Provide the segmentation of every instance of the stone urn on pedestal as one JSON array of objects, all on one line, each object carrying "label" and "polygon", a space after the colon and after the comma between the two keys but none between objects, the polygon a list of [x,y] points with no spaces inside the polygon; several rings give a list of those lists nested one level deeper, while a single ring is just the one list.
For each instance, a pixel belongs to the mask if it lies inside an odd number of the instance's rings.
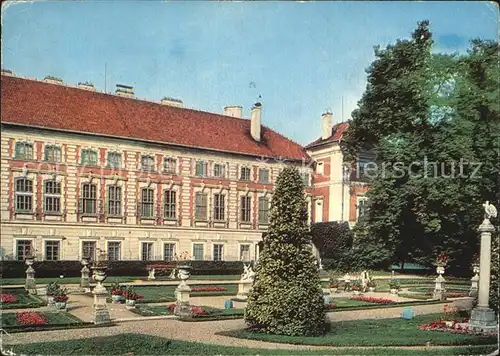
[{"label": "stone urn on pedestal", "polygon": [[180,316],[186,316],[191,315],[190,299],[190,295],[191,289],[187,283],[187,281],[190,277],[192,267],[186,264],[182,264],[177,266],[178,271],[178,275],[181,281],[175,291],[176,299],[176,305],[174,310],[174,314]]},{"label": "stone urn on pedestal", "polygon": [[110,322],[110,317],[108,309],[106,300],[107,296],[107,291],[102,282],[107,278],[106,273],[107,267],[100,265],[92,266],[93,276],[94,279],[97,283],[92,292],[94,296],[94,305],[93,320],[94,324],[102,324]]},{"label": "stone urn on pedestal", "polygon": [[90,292],[90,270],[88,267],[89,262],[89,258],[85,256],[81,259],[81,263],[83,267],[81,270],[81,274],[80,287],[83,291],[84,292]]},{"label": "stone urn on pedestal", "polygon": [[445,270],[445,265],[437,265],[436,272],[438,273],[438,277],[435,280],[435,288],[433,294],[433,299],[437,300],[444,301],[446,300],[446,296],[445,294],[446,290],[445,287],[445,283],[446,281],[442,275],[444,274]]},{"label": "stone urn on pedestal", "polygon": [[32,266],[34,263],[34,256],[30,255],[25,258],[25,263],[28,267],[26,271],[26,273],[25,290],[30,294],[37,294],[36,284],[35,277],[35,271],[33,267]]},{"label": "stone urn on pedestal", "polygon": [[478,294],[479,280],[479,270],[480,272],[479,264],[473,264],[472,268],[473,270],[474,275],[471,279],[471,286],[469,294],[470,298],[471,297],[477,298]]}]

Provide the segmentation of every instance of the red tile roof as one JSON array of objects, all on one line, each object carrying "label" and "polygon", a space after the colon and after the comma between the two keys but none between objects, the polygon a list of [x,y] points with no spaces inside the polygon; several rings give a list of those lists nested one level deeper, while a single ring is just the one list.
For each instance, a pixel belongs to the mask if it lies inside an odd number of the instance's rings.
[{"label": "red tile roof", "polygon": [[262,142],[255,142],[250,135],[250,120],[234,118],[222,115],[189,109],[173,107],[150,102],[80,89],[9,76],[1,76],[1,122],[60,130],[114,136],[125,138],[223,151],[257,156],[278,157],[296,160],[309,159],[302,146],[288,139],[263,125],[261,130]]},{"label": "red tile roof", "polygon": [[348,122],[343,122],[337,124],[333,126],[332,131],[332,135],[328,138],[324,140],[321,137],[316,140],[305,146],[306,148],[310,148],[332,142],[340,142],[343,136],[349,125]]}]

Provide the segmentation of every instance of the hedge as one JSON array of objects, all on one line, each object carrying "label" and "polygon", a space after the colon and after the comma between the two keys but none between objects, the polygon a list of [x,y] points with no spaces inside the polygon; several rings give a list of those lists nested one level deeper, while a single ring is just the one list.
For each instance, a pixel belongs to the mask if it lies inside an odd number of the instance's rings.
[{"label": "hedge", "polygon": [[[53,278],[62,275],[66,277],[80,277],[82,266],[80,261],[69,261],[35,261],[33,267],[35,270],[35,277]],[[243,273],[243,262],[239,261],[188,261],[193,268],[191,272],[194,275],[235,275]],[[175,264],[175,262],[159,261],[109,261],[107,273],[110,276],[147,276],[146,269],[148,265],[157,264]],[[0,278],[25,278],[25,271],[27,267],[23,261],[0,261]]]}]

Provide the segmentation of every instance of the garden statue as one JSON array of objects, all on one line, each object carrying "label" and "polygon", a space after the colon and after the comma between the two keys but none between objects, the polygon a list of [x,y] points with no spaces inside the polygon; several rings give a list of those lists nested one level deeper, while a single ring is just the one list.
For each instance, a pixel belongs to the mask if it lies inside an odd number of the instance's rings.
[{"label": "garden statue", "polygon": [[496,218],[497,216],[497,210],[495,206],[489,203],[489,201],[486,201],[485,205],[484,203],[483,205],[485,212],[485,213],[484,219],[489,221],[490,217]]},{"label": "garden statue", "polygon": [[368,282],[370,281],[370,277],[367,271],[366,270],[361,273],[361,279],[362,291],[365,293],[368,287]]},{"label": "garden statue", "polygon": [[244,266],[244,272],[241,276],[241,280],[244,281],[252,281],[252,283],[255,276],[255,273],[252,268],[251,265],[246,266],[245,264]]},{"label": "garden statue", "polygon": [[251,265],[244,265],[244,271],[239,282],[238,289],[237,299],[242,300],[246,300],[251,289],[254,281],[255,275],[255,273],[252,268]]}]

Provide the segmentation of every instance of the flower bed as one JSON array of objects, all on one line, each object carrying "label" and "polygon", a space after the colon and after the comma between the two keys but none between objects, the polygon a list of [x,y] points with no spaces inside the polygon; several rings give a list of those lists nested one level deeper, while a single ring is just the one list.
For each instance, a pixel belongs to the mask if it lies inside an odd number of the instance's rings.
[{"label": "flower bed", "polygon": [[1,304],[11,303],[15,303],[17,302],[17,298],[15,298],[15,296],[9,293],[0,293],[0,300]]},{"label": "flower bed", "polygon": [[218,286],[202,286],[200,287],[192,287],[191,290],[193,292],[213,292],[226,291],[228,290],[224,287]]},{"label": "flower bed", "polygon": [[16,319],[19,325],[42,325],[47,324],[47,321],[45,317],[39,313],[35,312],[21,312],[16,314]]},{"label": "flower bed", "polygon": [[474,331],[474,330],[469,328],[468,322],[468,318],[458,319],[445,319],[447,320],[441,318],[437,321],[433,321],[425,324],[421,324],[419,327],[420,330],[433,331],[439,331],[452,333],[457,334],[483,335],[488,336],[497,336],[496,332],[491,332],[487,333]]},{"label": "flower bed", "polygon": [[392,300],[383,298],[372,297],[362,296],[353,296],[349,298],[352,300],[354,300],[361,301],[370,303],[379,304],[395,304],[396,302]]},{"label": "flower bed", "polygon": [[328,302],[330,303],[326,304],[326,309],[329,310],[337,308],[337,304],[334,302]]}]

